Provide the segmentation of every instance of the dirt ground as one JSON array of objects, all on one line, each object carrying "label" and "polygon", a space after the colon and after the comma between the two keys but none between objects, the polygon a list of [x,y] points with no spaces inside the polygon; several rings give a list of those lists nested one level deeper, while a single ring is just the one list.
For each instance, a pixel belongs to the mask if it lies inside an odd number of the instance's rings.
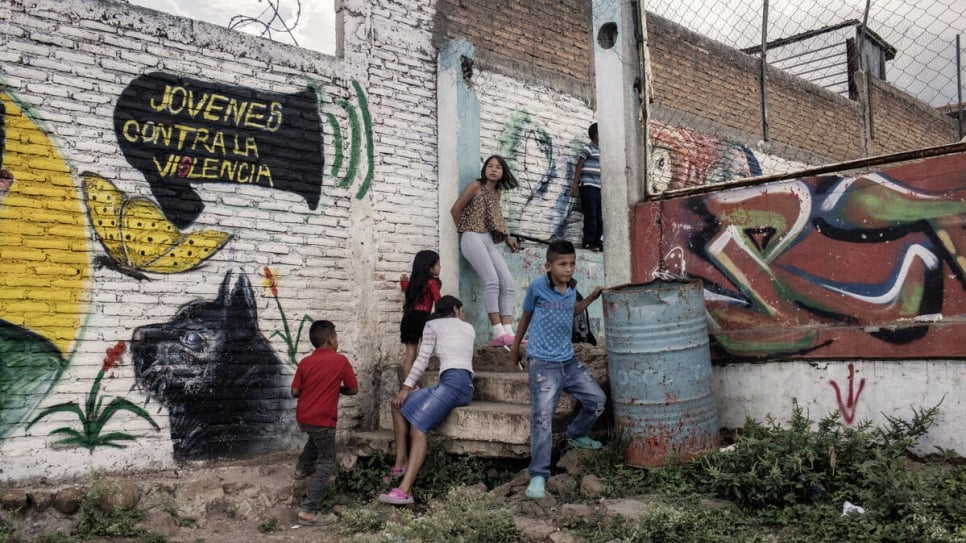
[{"label": "dirt ground", "polygon": [[[296,521],[297,505],[307,483],[293,480],[292,475],[298,451],[294,450],[248,460],[183,466],[175,469],[104,478],[97,484],[108,485],[117,503],[135,504],[146,515],[139,525],[146,530],[163,535],[173,542],[238,543],[253,541],[319,542],[340,541],[346,538],[331,527],[299,527]],[[93,480],[55,483],[39,482],[28,487],[0,489],[0,516],[17,527],[21,536],[32,539],[41,533],[58,531],[68,534],[76,528],[78,517],[75,511],[79,500],[94,486]],[[518,371],[503,349],[480,349],[474,362],[477,371]],[[606,351],[586,345],[578,347],[578,354],[601,381],[606,381]],[[508,500],[525,501],[521,494],[527,480],[524,473],[515,483],[516,493],[505,489],[500,496]],[[405,514],[405,510],[375,502],[371,505],[387,518]],[[105,541],[140,541],[136,539],[109,539]],[[426,505],[417,504],[415,512]],[[336,506],[335,513],[344,508]]]}]

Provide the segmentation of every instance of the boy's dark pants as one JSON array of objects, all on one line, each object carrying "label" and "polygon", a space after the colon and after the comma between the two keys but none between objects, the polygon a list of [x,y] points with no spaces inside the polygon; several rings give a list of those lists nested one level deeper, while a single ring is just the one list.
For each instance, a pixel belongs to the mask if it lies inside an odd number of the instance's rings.
[{"label": "boy's dark pants", "polygon": [[319,502],[324,492],[334,475],[336,456],[336,449],[335,428],[329,427],[322,427],[300,424],[301,429],[308,434],[308,439],[304,448],[297,461],[296,470],[301,473],[309,473],[315,470],[313,478],[308,488],[306,496],[301,505],[301,510],[308,512],[319,512]]},{"label": "boy's dark pants", "polygon": [[603,228],[602,209],[601,189],[596,187],[588,186],[580,186],[579,191],[582,207],[582,212],[584,215],[582,244],[594,247],[602,245]]}]

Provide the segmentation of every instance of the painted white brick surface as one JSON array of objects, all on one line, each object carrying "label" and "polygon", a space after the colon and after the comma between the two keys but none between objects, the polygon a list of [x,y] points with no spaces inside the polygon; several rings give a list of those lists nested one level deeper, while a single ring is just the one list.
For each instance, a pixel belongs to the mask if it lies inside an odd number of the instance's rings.
[{"label": "painted white brick surface", "polygon": [[[434,11],[431,2],[345,2],[342,12],[348,39],[342,57],[329,56],[116,2],[40,0],[0,5],[0,91],[4,92],[6,141],[3,164],[18,178],[9,196],[0,205],[0,252],[8,280],[0,285],[0,318],[58,344],[67,367],[42,401],[0,439],[4,480],[77,475],[92,469],[135,470],[173,465],[172,414],[137,383],[132,352],[135,328],[169,322],[186,303],[215,299],[226,273],[248,276],[254,298],[258,329],[281,360],[283,374],[276,404],[266,412],[279,424],[262,427],[281,447],[295,447],[301,442],[287,388],[295,369],[288,361],[282,310],[293,335],[303,315],[335,321],[340,334],[340,348],[354,364],[363,394],[342,400],[340,429],[370,423],[376,412],[375,378],[379,366],[399,358],[398,322],[402,299],[396,283],[418,249],[438,247],[435,195],[435,56],[430,33]],[[81,175],[90,171],[108,180],[127,197],[156,199],[144,175],[125,158],[112,119],[120,95],[135,77],[154,72],[171,73],[214,84],[288,95],[316,87],[325,163],[318,175],[321,195],[315,211],[296,193],[231,183],[195,183],[205,209],[184,231],[216,230],[229,233],[232,239],[200,266],[177,274],[152,274],[140,281],[94,261],[108,253],[89,226]],[[123,340],[125,351],[95,391],[105,403],[121,397],[144,409],[160,430],[130,411],[118,411],[101,432],[123,432],[132,438],[124,449],[60,447],[55,429],[81,427],[75,414],[51,413],[26,430],[26,423],[48,406],[73,402],[83,407],[109,349]],[[35,150],[37,156],[61,156],[71,185],[51,196],[32,188],[28,195],[16,190],[38,185],[50,161],[24,157]],[[27,108],[29,122],[46,133],[49,142],[10,140],[22,133],[11,119],[12,104]],[[49,212],[60,213],[81,237],[57,236],[57,228],[34,222]],[[76,312],[73,325],[44,326],[44,313]],[[56,253],[22,236],[34,229],[60,251]],[[277,275],[278,304],[266,286],[265,267]],[[306,323],[295,357],[310,353]],[[52,290],[64,274],[75,276],[70,288]],[[49,199],[67,195],[66,206]],[[11,271],[8,262],[25,268]]]}]

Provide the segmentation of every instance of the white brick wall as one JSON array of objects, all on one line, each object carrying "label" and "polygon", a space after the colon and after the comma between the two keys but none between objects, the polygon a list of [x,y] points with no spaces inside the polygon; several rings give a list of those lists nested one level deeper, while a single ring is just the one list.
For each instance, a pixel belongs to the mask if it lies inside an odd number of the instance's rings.
[{"label": "white brick wall", "polygon": [[[22,423],[0,440],[0,454],[4,459],[0,480],[79,475],[91,468],[136,469],[157,467],[173,463],[168,413],[136,386],[130,348],[134,328],[169,321],[181,305],[197,299],[213,300],[227,271],[247,274],[256,296],[259,329],[265,337],[283,328],[282,317],[259,276],[266,265],[279,274],[279,298],[294,333],[302,314],[334,320],[340,332],[340,348],[354,362],[363,394],[341,402],[340,428],[363,424],[376,415],[375,369],[399,359],[398,322],[401,305],[398,276],[409,269],[415,251],[438,247],[436,183],[435,51],[431,43],[432,1],[345,2],[343,14],[347,40],[342,58],[329,56],[115,2],[88,0],[38,0],[0,5],[0,89],[27,107],[66,163],[73,183],[73,217],[86,233],[87,241],[70,241],[77,257],[66,264],[89,274],[72,295],[85,301],[63,352],[69,367],[30,418],[44,407],[65,402],[84,403],[109,347],[124,340],[129,348],[99,390],[103,398],[121,397],[145,408],[162,429],[156,433],[145,420],[122,410],[103,430],[124,432],[136,438],[126,449],[53,447],[52,429],[79,426],[75,416],[62,413],[48,416],[26,431]],[[93,258],[106,253],[88,225],[81,190],[81,172],[92,171],[112,182],[127,195],[154,198],[142,173],[125,160],[115,135],[112,116],[118,96],[134,77],[157,70],[224,85],[235,85],[267,93],[295,93],[314,83],[320,90],[325,159],[319,205],[313,212],[301,197],[288,192],[237,184],[194,184],[206,208],[189,230],[212,229],[231,233],[232,239],[201,267],[174,275],[148,274],[151,280],[139,281],[107,268],[94,268]],[[0,203],[0,251],[6,274],[15,273],[18,283],[0,283],[0,318],[30,328],[42,318],[17,314],[24,303],[43,304],[47,311],[57,311],[63,292],[22,286],[31,282],[33,271],[11,271],[9,257],[43,255],[7,245],[13,232],[30,225],[12,223],[10,205],[58,209],[40,193]],[[359,132],[358,173],[340,188],[351,157],[352,125],[342,101],[363,119],[353,80],[361,86],[371,118],[372,150],[367,149],[368,133]],[[279,442],[289,447],[302,438],[284,404]],[[286,388],[295,370],[286,363],[286,343],[277,335],[269,340],[284,364]],[[26,163],[14,164],[9,140],[4,165],[14,171],[21,188],[27,183]],[[341,137],[343,164],[333,176],[337,136]],[[299,358],[310,351],[306,326],[299,347]],[[356,196],[370,166],[372,183],[361,197]],[[326,114],[334,115],[340,133],[335,135]]]},{"label": "white brick wall", "polygon": [[[555,236],[564,237],[578,245],[581,240],[582,217],[578,198],[569,196],[569,189],[581,146],[588,141],[587,128],[594,122],[593,111],[579,99],[550,88],[527,85],[496,73],[477,69],[473,80],[481,102],[481,161],[491,154],[504,155],[521,186],[503,196],[504,212],[510,231],[541,239],[548,239]],[[546,183],[545,193],[530,198],[533,192],[539,190],[542,183]],[[508,137],[515,133],[516,139]],[[516,146],[507,145],[516,141]]]}]

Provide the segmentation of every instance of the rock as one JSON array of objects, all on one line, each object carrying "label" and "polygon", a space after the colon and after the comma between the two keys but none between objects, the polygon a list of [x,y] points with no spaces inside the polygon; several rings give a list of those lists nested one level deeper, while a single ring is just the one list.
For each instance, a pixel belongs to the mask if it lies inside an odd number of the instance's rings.
[{"label": "rock", "polygon": [[489,493],[492,497],[499,498],[505,498],[509,496],[512,492],[512,487],[511,483],[505,483],[492,489]]},{"label": "rock", "polygon": [[51,492],[45,491],[38,491],[27,494],[28,503],[37,511],[40,512],[46,511],[52,504],[53,496]]},{"label": "rock", "polygon": [[570,449],[562,454],[556,465],[558,469],[574,475],[581,475],[583,471],[582,466],[582,460],[585,455],[581,453],[586,452],[575,449]]},{"label": "rock", "polygon": [[585,520],[590,520],[594,514],[594,509],[588,505],[582,504],[564,504],[561,508],[561,513],[560,517],[565,519],[574,518],[579,518]]},{"label": "rock", "polygon": [[536,542],[543,542],[556,530],[551,524],[530,518],[514,516],[513,521],[516,527],[524,536],[527,541]]},{"label": "rock", "polygon": [[626,499],[615,499],[603,500],[601,504],[601,509],[605,517],[611,519],[617,517],[622,517],[633,523],[642,516],[646,508],[646,503],[636,499],[624,498]]},{"label": "rock", "polygon": [[487,489],[486,484],[481,482],[474,485],[468,486],[462,486],[455,489],[455,492],[460,495],[467,496],[472,496],[474,495],[481,496],[487,493]]},{"label": "rock", "polygon": [[24,511],[29,505],[27,493],[21,489],[8,489],[1,492],[0,495],[0,507],[5,510],[14,511]]},{"label": "rock", "polygon": [[70,486],[56,491],[53,497],[52,504],[55,509],[61,513],[70,515],[74,513],[79,509],[81,501],[86,494],[86,490],[78,486]]},{"label": "rock", "polygon": [[580,487],[580,492],[582,496],[589,498],[595,498],[603,495],[606,490],[606,486],[596,475],[587,475],[581,480]]},{"label": "rock", "polygon": [[547,538],[554,543],[579,543],[575,536],[569,533],[560,531],[552,533]]},{"label": "rock", "polygon": [[575,494],[577,486],[576,482],[573,476],[569,474],[552,475],[546,482],[546,490],[561,498]]},{"label": "rock", "polygon": [[515,488],[521,487],[525,487],[529,485],[530,477],[528,470],[524,469],[519,472],[514,477],[509,484]]},{"label": "rock", "polygon": [[100,494],[99,509],[104,512],[109,512],[119,509],[127,510],[132,509],[138,504],[140,497],[140,492],[137,486],[133,481],[126,479],[103,481],[103,489]]}]

